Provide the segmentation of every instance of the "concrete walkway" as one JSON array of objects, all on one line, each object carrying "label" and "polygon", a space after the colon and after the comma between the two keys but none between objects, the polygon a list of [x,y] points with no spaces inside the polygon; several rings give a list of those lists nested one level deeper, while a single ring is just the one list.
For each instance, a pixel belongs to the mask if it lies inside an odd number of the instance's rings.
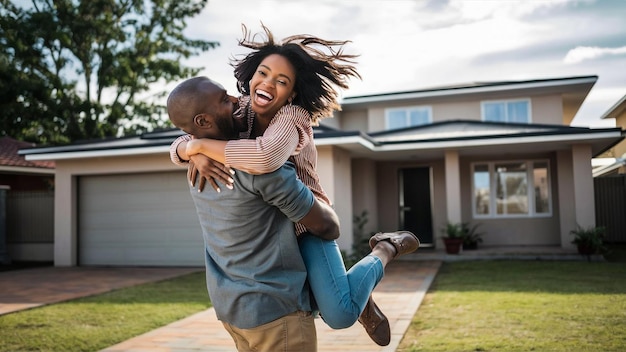
[{"label": "concrete walkway", "polygon": [[[166,279],[204,269],[202,268],[85,268],[81,267],[61,268],[48,267],[34,269],[0,272],[0,315],[12,312],[85,296],[97,294],[128,286]],[[385,276],[373,293],[377,303],[390,320],[392,338],[389,346],[381,347],[372,342],[359,323],[348,329],[334,330],[327,327],[321,319],[316,320],[319,351],[395,351],[430,285],[434,279],[441,264],[439,260],[425,261],[400,260],[391,263],[387,268]],[[234,344],[216,317],[213,309],[209,309],[105,349],[102,351],[115,352],[121,351],[136,352],[168,351],[175,352],[202,351],[235,351]]]},{"label": "concrete walkway", "polygon": [[[373,342],[359,323],[347,329],[335,330],[331,329],[320,319],[316,319],[319,352],[341,351],[395,351],[436,274],[441,264],[439,261],[395,261],[388,266],[384,277],[374,291],[374,298],[381,309],[387,316],[390,322],[392,337],[390,345],[381,348]],[[107,352],[172,351],[181,352],[196,351],[229,352],[236,351],[232,340],[216,317],[213,309],[209,309],[159,329],[152,331],[103,350]]]}]

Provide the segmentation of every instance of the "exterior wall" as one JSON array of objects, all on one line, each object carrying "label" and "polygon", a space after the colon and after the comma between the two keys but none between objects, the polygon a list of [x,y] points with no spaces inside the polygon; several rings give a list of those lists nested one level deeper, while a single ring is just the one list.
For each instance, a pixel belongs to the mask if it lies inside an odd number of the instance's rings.
[{"label": "exterior wall", "polygon": [[55,200],[54,205],[55,210],[54,243],[54,266],[75,266],[77,262],[77,189],[76,175],[109,174],[131,172],[151,172],[169,170],[180,170],[180,168],[172,164],[167,153],[155,155],[141,155],[133,157],[103,158],[56,160]]},{"label": "exterior wall", "polygon": [[591,146],[584,144],[572,145],[573,172],[574,186],[573,192],[575,196],[575,213],[577,224],[585,228],[595,226],[595,213],[594,194],[592,170],[591,163],[589,162],[592,158]]},{"label": "exterior wall", "polygon": [[419,100],[399,102],[390,102],[384,106],[379,104],[371,106],[367,109],[360,108],[353,110],[347,109],[337,114],[338,125],[344,130],[357,130],[371,132],[385,131],[385,109],[389,108],[417,106],[423,105],[432,107],[432,123],[454,120],[482,120],[481,109],[481,102],[487,100],[530,99],[531,111],[531,123],[560,125],[566,121],[566,115],[571,114],[566,111],[560,95],[540,95],[536,96],[524,95],[514,96],[502,94],[494,95],[475,95],[472,100],[451,100],[439,98],[433,101],[425,100]]},{"label": "exterior wall", "polygon": [[562,98],[557,95],[550,95],[548,96],[534,96],[531,100],[531,115],[532,123],[559,125],[563,124],[564,120],[563,116],[564,112],[563,111]]},{"label": "exterior wall", "polygon": [[557,151],[557,163],[558,167],[557,171],[557,175],[559,194],[560,235],[561,245],[564,248],[574,248],[574,246],[570,243],[571,239],[569,232],[576,227],[575,206],[576,197],[573,191],[574,186],[573,173],[573,165],[572,150],[567,151]]},{"label": "exterior wall", "polygon": [[327,146],[321,146],[317,148],[318,150],[318,158],[317,171],[320,178],[320,183],[328,195],[340,220],[340,237],[337,241],[340,248],[347,251],[351,250],[353,242],[353,227],[352,225],[353,213],[351,177],[351,161],[348,153],[338,148]]},{"label": "exterior wall", "polygon": [[398,230],[399,217],[398,170],[402,164],[390,162],[380,162],[376,164],[377,195],[378,231],[385,232]]},{"label": "exterior wall", "polygon": [[330,127],[337,129],[342,129],[341,123],[341,119],[338,118],[340,114],[340,112],[335,112],[333,116],[334,117],[326,118],[320,120],[320,125],[322,125]]},{"label": "exterior wall", "polygon": [[377,188],[378,190],[376,175],[376,162],[366,159],[356,159],[352,161],[352,187],[352,202],[354,215],[360,215],[363,211],[367,211],[367,222],[363,230],[366,235],[373,232],[378,232],[379,224],[378,226]]},{"label": "exterior wall", "polygon": [[439,160],[431,162],[431,166],[433,171],[433,223],[435,246],[438,248],[445,248],[442,239],[441,241],[442,231],[448,220],[448,216],[446,212],[447,208],[447,199],[446,192],[447,194],[445,179],[445,165],[444,160]]},{"label": "exterior wall", "polygon": [[[356,110],[354,111],[350,111],[345,113],[341,113],[340,117],[331,120],[340,121],[340,126],[338,126],[341,130],[348,131],[366,131],[368,127],[367,124],[367,110]],[[326,122],[328,119],[322,120]]]},{"label": "exterior wall", "polygon": [[462,221],[460,191],[461,184],[460,177],[460,167],[459,154],[457,150],[447,150],[445,153],[445,159],[444,163],[445,167],[445,175],[446,197],[447,205],[446,207],[447,221],[454,223],[458,223]]},{"label": "exterior wall", "polygon": [[481,121],[481,111],[480,102],[470,101],[472,102],[460,102],[442,103],[432,104],[433,122],[442,122],[452,120],[472,120]]},{"label": "exterior wall", "polygon": [[562,103],[561,103],[563,111],[563,116],[562,120],[559,124],[565,125],[568,126],[572,124],[573,120],[578,112],[580,108],[580,104],[579,103],[575,103],[569,102],[568,101],[564,96],[562,99]]},{"label": "exterior wall", "polygon": [[377,132],[385,130],[385,107],[376,107],[374,108],[370,108],[367,112],[367,129],[366,129],[368,133],[373,132]]},{"label": "exterior wall", "polygon": [[378,223],[378,229],[375,231],[395,231],[399,229],[399,189],[398,178],[399,170],[403,168],[422,167],[430,167],[432,171],[431,187],[432,191],[433,239],[436,244],[439,236],[439,230],[445,225],[446,219],[446,192],[444,174],[444,167],[443,160],[435,160],[422,163],[380,162],[376,164],[377,203]]},{"label": "exterior wall", "polygon": [[[453,221],[450,217],[448,203],[460,204],[460,221],[472,224],[480,223],[480,231],[485,232],[483,239],[483,246],[562,246],[559,204],[564,201],[572,205],[573,200],[559,198],[560,194],[572,194],[573,182],[564,192],[560,185],[561,179],[558,175],[564,172],[571,178],[571,171],[557,169],[556,158],[550,155],[543,155],[517,155],[512,158],[517,160],[536,159],[549,159],[550,163],[552,210],[552,216],[546,217],[530,218],[526,217],[518,218],[486,219],[473,217],[472,202],[472,186],[471,163],[475,161],[500,161],[504,159],[499,155],[477,159],[460,157],[459,166],[460,194],[450,193],[446,183],[446,167],[443,159],[420,164],[396,162],[378,162],[376,168],[378,191],[378,215],[379,231],[392,231],[398,228],[399,211],[398,184],[398,173],[401,168],[431,166],[433,178],[430,183],[433,190],[433,232],[436,248],[444,248],[441,239],[441,230],[448,220]],[[355,178],[362,178],[365,173],[359,174],[355,172]],[[574,229],[568,227],[565,233],[569,236],[569,230]],[[359,198],[355,197],[355,207]],[[575,222],[573,216],[571,221]],[[568,244],[570,239],[566,238]]]}]

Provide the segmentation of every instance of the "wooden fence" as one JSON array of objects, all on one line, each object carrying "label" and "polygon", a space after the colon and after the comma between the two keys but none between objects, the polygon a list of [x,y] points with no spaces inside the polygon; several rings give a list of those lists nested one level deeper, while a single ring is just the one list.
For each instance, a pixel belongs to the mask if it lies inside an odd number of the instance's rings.
[{"label": "wooden fence", "polygon": [[594,178],[596,225],[605,227],[606,231],[606,236],[605,241],[611,243],[626,243],[626,174],[607,177],[600,177]]}]

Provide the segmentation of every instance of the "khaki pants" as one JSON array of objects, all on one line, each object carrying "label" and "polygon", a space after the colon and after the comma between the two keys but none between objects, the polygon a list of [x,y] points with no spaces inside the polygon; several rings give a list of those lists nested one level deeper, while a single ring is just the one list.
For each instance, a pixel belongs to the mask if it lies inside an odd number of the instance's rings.
[{"label": "khaki pants", "polygon": [[222,322],[225,328],[232,337],[239,352],[317,352],[317,339],[314,318],[310,312],[297,311],[271,322],[251,329],[241,329],[227,323]]}]

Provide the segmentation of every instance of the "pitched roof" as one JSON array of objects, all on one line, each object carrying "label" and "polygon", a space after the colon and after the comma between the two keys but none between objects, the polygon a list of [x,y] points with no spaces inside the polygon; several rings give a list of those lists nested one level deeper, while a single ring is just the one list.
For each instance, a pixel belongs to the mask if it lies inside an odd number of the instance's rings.
[{"label": "pitched roof", "polygon": [[582,95],[577,98],[581,104],[594,84],[598,81],[598,76],[576,76],[574,77],[556,78],[514,81],[475,82],[463,84],[435,87],[408,91],[390,92],[357,96],[348,96],[343,98],[341,103],[342,107],[355,106],[377,102],[399,101],[408,99],[442,97],[447,96],[460,96],[468,94],[473,94],[491,92],[531,90],[536,92],[540,89],[546,92],[565,94],[578,93]]},{"label": "pitched roof", "polygon": [[601,116],[601,119],[612,118],[616,118],[621,114],[625,112],[626,112],[626,95],[625,95],[619,100]]},{"label": "pitched roof", "polygon": [[27,161],[23,155],[19,155],[18,152],[21,149],[35,147],[35,144],[16,140],[9,137],[0,137],[0,166],[19,167],[45,168],[50,169],[54,169],[56,164],[52,161]]}]

